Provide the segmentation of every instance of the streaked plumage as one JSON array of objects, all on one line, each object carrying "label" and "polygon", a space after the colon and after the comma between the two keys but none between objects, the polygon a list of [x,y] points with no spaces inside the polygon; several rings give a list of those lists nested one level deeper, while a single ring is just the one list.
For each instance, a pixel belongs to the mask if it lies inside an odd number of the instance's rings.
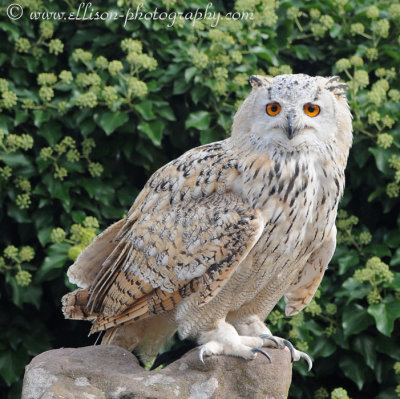
[{"label": "streaked plumage", "polygon": [[[103,342],[134,348],[145,358],[155,355],[165,341],[177,330],[182,338],[195,338],[200,343],[204,354],[227,354],[253,358],[252,348],[269,344],[260,335],[270,333],[263,321],[284,294],[287,315],[297,314],[312,299],[335,249],[336,230],[334,226],[338,203],[343,193],[344,171],[351,142],[351,117],[342,86],[336,78],[310,77],[306,75],[282,75],[272,79],[259,76],[251,78],[253,90],[235,115],[231,138],[192,149],[153,174],[129,211],[128,216],[105,230],[80,256],[68,272],[69,279],[82,288],[63,297],[63,310],[66,317],[93,320],[92,332],[107,330]],[[313,118],[305,114],[304,104],[318,104],[321,112]],[[279,103],[281,113],[270,117],[265,110],[269,103]]]}]

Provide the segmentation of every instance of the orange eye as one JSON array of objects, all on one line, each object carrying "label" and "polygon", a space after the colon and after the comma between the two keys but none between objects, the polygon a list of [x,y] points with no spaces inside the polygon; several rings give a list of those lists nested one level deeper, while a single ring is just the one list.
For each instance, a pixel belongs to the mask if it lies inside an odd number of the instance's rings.
[{"label": "orange eye", "polygon": [[281,107],[279,103],[273,102],[275,103],[271,103],[267,104],[266,109],[267,114],[271,116],[275,116],[280,113],[281,109]]},{"label": "orange eye", "polygon": [[305,104],[303,109],[304,109],[305,114],[311,117],[313,117],[317,116],[320,112],[320,108],[318,105],[307,103],[309,104]]}]

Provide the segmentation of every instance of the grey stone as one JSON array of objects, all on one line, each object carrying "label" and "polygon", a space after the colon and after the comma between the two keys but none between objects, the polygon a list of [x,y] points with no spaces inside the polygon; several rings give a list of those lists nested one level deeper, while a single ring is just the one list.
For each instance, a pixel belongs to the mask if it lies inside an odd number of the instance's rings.
[{"label": "grey stone", "polygon": [[178,360],[161,370],[147,371],[140,367],[139,362],[133,354],[119,347],[108,345],[79,348],[66,348],[48,351],[36,356],[26,368],[23,386],[22,399],[198,399],[268,399],[286,399],[291,381],[292,369],[289,350],[268,349],[272,363],[259,353],[254,360],[248,361],[227,356],[215,356],[205,358],[205,365],[200,362],[197,349],[193,349]]}]

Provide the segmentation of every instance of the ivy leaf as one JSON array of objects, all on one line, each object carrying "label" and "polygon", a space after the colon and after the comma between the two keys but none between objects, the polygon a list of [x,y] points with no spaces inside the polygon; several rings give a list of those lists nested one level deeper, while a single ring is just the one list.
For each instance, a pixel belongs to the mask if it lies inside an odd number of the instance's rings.
[{"label": "ivy leaf", "polygon": [[17,152],[12,152],[8,153],[5,153],[1,155],[1,159],[4,163],[12,168],[31,168],[31,163],[28,157],[25,155],[21,153]]},{"label": "ivy leaf", "polygon": [[205,97],[206,97],[209,92],[209,91],[206,87],[202,86],[196,86],[191,90],[190,94],[192,99],[195,104],[197,104]]},{"label": "ivy leaf", "polygon": [[34,123],[36,127],[40,127],[43,123],[49,121],[51,116],[50,112],[49,111],[35,110],[33,111],[34,119]]},{"label": "ivy leaf", "polygon": [[42,125],[38,130],[38,134],[46,139],[49,145],[53,147],[60,139],[62,137],[61,126],[61,125],[55,122],[51,121]]},{"label": "ivy leaf", "polygon": [[380,392],[380,393],[377,397],[377,399],[398,399],[399,397],[395,391],[395,389],[394,387],[390,387]]},{"label": "ivy leaf", "polygon": [[2,66],[5,62],[6,61],[9,59],[9,56],[3,53],[1,54],[0,55],[0,66]]},{"label": "ivy leaf", "polygon": [[5,32],[6,32],[12,37],[13,41],[17,40],[20,36],[20,29],[14,24],[6,22],[1,22],[0,25],[0,29]]},{"label": "ivy leaf", "polygon": [[116,192],[114,188],[110,186],[98,184],[97,182],[97,186],[95,194],[95,199],[107,207],[111,207],[113,204],[116,197]]},{"label": "ivy leaf", "polygon": [[164,123],[158,120],[149,123],[145,122],[141,122],[138,126],[138,129],[148,136],[151,140],[156,146],[160,146],[162,138],[165,125]]},{"label": "ivy leaf", "polygon": [[368,294],[371,289],[370,287],[364,284],[359,283],[358,281],[351,277],[346,280],[335,294],[336,297],[344,297],[347,299],[346,302],[347,305],[355,299],[359,299],[364,298]]},{"label": "ivy leaf", "polygon": [[193,127],[199,130],[204,130],[208,128],[210,124],[211,120],[211,116],[209,112],[205,111],[198,111],[190,114],[186,120],[185,125],[186,129],[187,128]]},{"label": "ivy leaf", "polygon": [[9,203],[7,207],[7,212],[8,216],[15,220],[16,222],[21,223],[30,223],[31,221],[30,215],[28,213],[26,209],[21,209],[14,203]]},{"label": "ivy leaf", "polygon": [[12,300],[15,305],[22,309],[24,303],[33,304],[38,310],[40,307],[41,300],[42,294],[42,287],[34,284],[33,282],[29,285],[25,287],[22,287],[18,285],[14,277],[7,273],[6,279],[7,283],[11,285],[12,289]]},{"label": "ivy leaf", "polygon": [[21,347],[17,350],[10,350],[2,351],[0,358],[0,374],[8,386],[20,379],[23,372],[24,368],[28,361],[29,357],[25,351]]},{"label": "ivy leaf", "polygon": [[366,329],[370,325],[374,324],[374,320],[370,315],[365,308],[358,304],[351,304],[345,308],[342,317],[342,323],[345,339],[351,335],[356,334]]},{"label": "ivy leaf", "polygon": [[383,334],[390,337],[394,327],[394,321],[400,317],[400,300],[393,300],[392,302],[386,303],[382,303],[370,305],[368,309],[368,313],[374,317],[376,324],[378,330]]},{"label": "ivy leaf", "polygon": [[343,28],[344,27],[340,24],[336,24],[331,28],[330,32],[330,36],[333,38],[337,38],[342,36]]},{"label": "ivy leaf", "polygon": [[80,186],[84,188],[90,197],[91,198],[93,198],[99,187],[99,183],[98,179],[80,178],[82,179],[77,180]]},{"label": "ivy leaf", "polygon": [[395,154],[394,150],[390,149],[376,148],[369,148],[368,151],[372,153],[375,159],[376,166],[378,170],[385,174],[388,174],[390,170],[389,164],[388,160],[392,157],[391,156]]},{"label": "ivy leaf", "polygon": [[309,58],[309,47],[304,45],[293,45],[292,47],[292,51],[294,51],[296,55],[296,57],[300,60],[305,60]]},{"label": "ivy leaf", "polygon": [[253,47],[252,50],[252,54],[256,54],[259,57],[266,60],[269,63],[275,66],[279,66],[279,62],[277,58],[275,53],[264,46],[262,46],[257,47]]},{"label": "ivy leaf", "polygon": [[392,230],[385,234],[384,241],[389,247],[393,248],[397,248],[397,251],[400,247],[400,230]]},{"label": "ivy leaf", "polygon": [[359,259],[358,254],[354,251],[349,251],[349,252],[338,259],[339,269],[339,275],[342,275],[346,273],[350,268],[359,264]]},{"label": "ivy leaf", "polygon": [[176,118],[172,110],[169,106],[164,106],[161,108],[156,109],[156,113],[162,117],[169,121],[175,121],[176,119]]},{"label": "ivy leaf", "polygon": [[81,211],[82,210],[78,210],[76,211],[72,211],[71,214],[72,218],[75,223],[82,223],[86,216],[85,212]]},{"label": "ivy leaf", "polygon": [[375,190],[368,196],[367,201],[370,202],[374,201],[377,198],[386,192],[386,188],[382,188],[382,187]]},{"label": "ivy leaf", "polygon": [[390,266],[396,266],[400,264],[400,248],[398,248],[394,254],[391,259]]},{"label": "ivy leaf", "polygon": [[190,82],[187,82],[183,79],[176,79],[174,82],[173,89],[173,93],[174,95],[178,95],[184,93],[188,91],[190,87]]},{"label": "ivy leaf", "polygon": [[360,335],[355,337],[352,346],[355,350],[363,356],[366,361],[367,365],[373,370],[374,370],[376,362],[376,350],[375,346],[376,344],[374,338],[367,335]]},{"label": "ivy leaf", "polygon": [[89,134],[93,132],[93,131],[96,127],[96,123],[91,119],[86,119],[79,125],[80,127],[81,132],[83,136],[83,137],[87,137]]},{"label": "ivy leaf", "polygon": [[196,67],[191,67],[186,69],[184,74],[185,78],[185,81],[188,82],[193,78],[198,70]]},{"label": "ivy leaf", "polygon": [[151,120],[155,118],[155,114],[154,114],[152,109],[153,103],[150,101],[144,101],[140,103],[139,103],[134,106],[134,109],[138,111],[140,113],[141,117],[147,121]]},{"label": "ivy leaf", "polygon": [[11,117],[10,118],[5,115],[0,115],[0,129],[1,129],[6,133],[8,134],[9,133],[13,130]]},{"label": "ivy leaf", "polygon": [[365,151],[357,151],[352,154],[352,155],[360,168],[363,168],[371,155],[370,156],[370,152],[363,150]]},{"label": "ivy leaf", "polygon": [[104,130],[107,135],[111,135],[116,129],[124,124],[128,121],[129,117],[127,113],[119,111],[113,112],[108,111],[100,114],[98,113],[94,114],[94,119],[98,126],[99,126]]},{"label": "ivy leaf", "polygon": [[371,255],[376,256],[380,258],[385,257],[389,257],[391,256],[391,252],[387,245],[385,244],[372,244],[374,245],[370,245],[366,250],[366,252],[370,253]]},{"label": "ivy leaf", "polygon": [[66,210],[69,211],[72,204],[71,202],[71,198],[69,190],[73,184],[72,182],[63,182],[52,180],[52,182],[48,187],[50,193],[52,198],[54,198],[59,199]]},{"label": "ivy leaf", "polygon": [[45,227],[39,230],[37,233],[38,238],[41,245],[44,246],[50,242],[50,238],[53,227],[49,226],[47,227]]},{"label": "ivy leaf", "polygon": [[58,269],[62,268],[66,263],[68,258],[67,257],[68,249],[70,248],[70,244],[66,243],[60,243],[56,244],[52,244],[47,251],[47,255],[38,271],[35,276],[35,280],[39,282],[47,281],[52,279],[59,274]]},{"label": "ivy leaf", "polygon": [[1,160],[7,165],[14,169],[14,174],[16,171],[19,176],[27,177],[28,178],[36,174],[36,170],[28,156],[19,152],[13,152],[11,153],[6,153],[1,155]]},{"label": "ivy leaf", "polygon": [[314,358],[319,357],[328,357],[332,355],[335,351],[336,350],[336,346],[334,342],[323,336],[321,336],[314,340],[314,341],[309,354]]},{"label": "ivy leaf", "polygon": [[395,292],[398,291],[398,290],[400,286],[400,273],[396,273],[395,271],[393,280],[391,282],[387,281],[382,285],[386,288],[392,288]]},{"label": "ivy leaf", "polygon": [[355,382],[359,390],[361,390],[367,377],[366,375],[367,369],[360,357],[356,355],[351,356],[345,355],[339,361],[339,365],[346,377],[350,379]]},{"label": "ivy leaf", "polygon": [[397,340],[395,340],[388,338],[388,337],[381,334],[378,334],[375,340],[375,346],[377,351],[381,353],[383,353],[392,358],[397,360],[400,359],[400,347],[398,344]]},{"label": "ivy leaf", "polygon": [[29,117],[29,113],[26,111],[21,111],[19,110],[15,112],[15,114],[14,125],[17,126],[25,122],[26,122]]}]

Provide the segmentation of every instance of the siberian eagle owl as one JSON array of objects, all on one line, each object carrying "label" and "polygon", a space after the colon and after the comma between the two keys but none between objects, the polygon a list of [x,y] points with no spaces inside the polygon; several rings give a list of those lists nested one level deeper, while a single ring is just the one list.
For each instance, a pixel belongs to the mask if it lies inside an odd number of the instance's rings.
[{"label": "siberian eagle owl", "polygon": [[125,218],[111,225],[84,250],[68,271],[69,280],[81,288],[65,295],[62,301],[65,318],[93,320],[91,332],[106,330],[102,343],[119,345],[129,350],[135,349],[142,358],[147,359],[156,355],[164,343],[177,331],[181,338],[195,339],[200,345],[200,357],[223,354],[253,359],[257,352],[268,353],[261,348],[276,345],[289,347],[294,361],[304,357],[311,364],[309,357],[296,349],[286,340],[274,336],[263,322],[283,295],[286,303],[286,315],[295,315],[309,303],[318,287],[335,249],[336,241],[335,221],[338,204],[344,190],[344,172],[352,139],[351,115],[344,91],[346,85],[340,83],[337,77],[312,77],[300,74],[273,77],[251,76],[252,91],[237,111],[233,121],[232,134],[228,139],[192,149],[155,172],[136,199]]}]

